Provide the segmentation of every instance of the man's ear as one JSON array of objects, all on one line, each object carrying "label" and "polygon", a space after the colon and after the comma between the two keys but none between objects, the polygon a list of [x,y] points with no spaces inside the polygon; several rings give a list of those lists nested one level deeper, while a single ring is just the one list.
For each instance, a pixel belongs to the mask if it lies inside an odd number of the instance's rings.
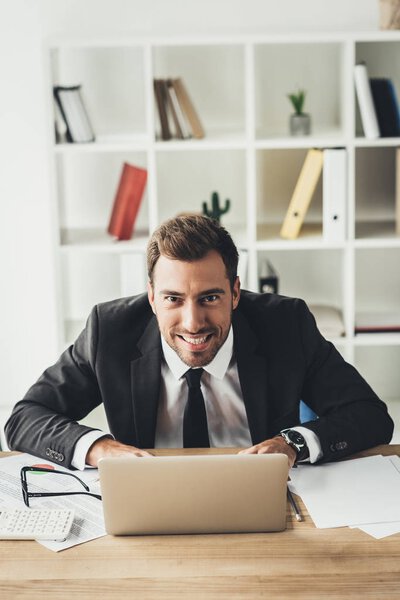
[{"label": "man's ear", "polygon": [[149,280],[147,284],[147,289],[148,299],[152,309],[153,313],[156,314],[155,308],[154,297],[154,292],[152,284],[151,284]]},{"label": "man's ear", "polygon": [[238,276],[237,276],[234,283],[232,294],[232,305],[234,311],[237,307],[240,299],[240,280]]}]

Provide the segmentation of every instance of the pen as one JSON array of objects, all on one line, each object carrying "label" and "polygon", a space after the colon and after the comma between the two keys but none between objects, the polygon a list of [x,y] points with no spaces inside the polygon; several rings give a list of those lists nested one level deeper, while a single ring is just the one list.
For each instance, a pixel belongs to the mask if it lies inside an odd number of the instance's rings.
[{"label": "pen", "polygon": [[292,508],[295,515],[296,520],[298,521],[302,521],[302,517],[296,502],[291,492],[288,487],[287,491],[287,495]]}]

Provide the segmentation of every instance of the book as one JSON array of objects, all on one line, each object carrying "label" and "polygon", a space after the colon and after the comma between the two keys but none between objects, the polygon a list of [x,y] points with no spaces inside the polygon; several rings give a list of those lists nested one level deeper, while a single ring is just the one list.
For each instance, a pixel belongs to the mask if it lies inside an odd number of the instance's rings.
[{"label": "book", "polygon": [[53,86],[53,92],[55,100],[66,126],[66,138],[68,142],[75,143],[86,143],[95,141],[95,135],[84,103],[81,91],[81,85],[73,86]]},{"label": "book", "polygon": [[400,136],[400,119],[399,108],[395,88],[392,81],[387,78],[371,78],[370,83],[373,100],[378,122],[381,137],[396,137]]},{"label": "book", "polygon": [[119,240],[129,240],[132,236],[134,225],[141,203],[147,179],[147,170],[125,163],[124,163],[118,187],[114,201],[112,212],[108,228],[108,232]]},{"label": "book", "polygon": [[338,308],[330,305],[318,304],[310,304],[309,308],[316,321],[318,328],[324,337],[332,339],[337,337],[341,337],[345,335],[345,329],[341,312]]},{"label": "book", "polygon": [[395,178],[395,227],[396,235],[400,235],[400,148],[396,148],[395,167],[396,174]]},{"label": "book", "polygon": [[166,88],[163,79],[154,79],[153,82],[154,89],[159,118],[161,130],[161,139],[165,141],[170,140],[172,136],[170,130],[167,109],[167,105]]},{"label": "book", "polygon": [[371,139],[375,139],[380,136],[380,132],[369,80],[367,68],[363,62],[359,64],[355,65],[354,72],[355,85],[360,114],[365,137]]},{"label": "book", "polygon": [[68,141],[67,137],[67,133],[68,129],[64,118],[61,112],[58,102],[54,102],[54,110],[55,108],[54,114],[55,136],[56,143],[60,144]]},{"label": "book", "polygon": [[384,312],[363,311],[357,312],[355,322],[355,334],[366,333],[379,333],[400,332],[400,311],[395,312],[387,311]]},{"label": "book", "polygon": [[323,176],[323,240],[326,242],[341,242],[345,240],[346,236],[346,208],[347,186],[347,157],[345,149],[324,149]]},{"label": "book", "polygon": [[281,237],[287,239],[294,239],[298,237],[302,225],[320,177],[323,165],[323,151],[318,149],[310,149],[307,154],[286,213],[280,233]]},{"label": "book", "polygon": [[264,260],[262,264],[261,269],[259,280],[259,293],[272,293],[277,294],[279,291],[279,277],[275,269],[272,264],[269,260]]},{"label": "book", "polygon": [[183,82],[182,78],[176,78],[171,80],[172,85],[179,103],[188,125],[191,133],[194,138],[199,139],[204,138],[205,132],[197,112]]},{"label": "book", "polygon": [[191,136],[187,123],[180,104],[177,97],[176,92],[171,79],[166,80],[167,91],[169,99],[169,104],[171,113],[175,124],[176,134],[179,139],[189,139]]}]

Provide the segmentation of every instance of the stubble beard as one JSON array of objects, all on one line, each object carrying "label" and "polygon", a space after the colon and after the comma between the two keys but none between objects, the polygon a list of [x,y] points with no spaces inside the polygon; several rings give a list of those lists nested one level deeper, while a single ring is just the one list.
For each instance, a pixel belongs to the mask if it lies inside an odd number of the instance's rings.
[{"label": "stubble beard", "polygon": [[[162,334],[164,339],[169,346],[187,366],[191,368],[198,367],[204,367],[211,363],[226,340],[228,336],[232,322],[233,308],[231,308],[230,321],[225,334],[219,343],[217,343],[215,347],[211,349],[207,355],[203,357],[198,353],[193,352],[193,360],[188,360],[188,353],[184,353],[178,345],[173,343],[173,337],[169,338]],[[218,330],[214,328],[213,330],[213,334]],[[160,331],[162,333],[161,328]]]}]

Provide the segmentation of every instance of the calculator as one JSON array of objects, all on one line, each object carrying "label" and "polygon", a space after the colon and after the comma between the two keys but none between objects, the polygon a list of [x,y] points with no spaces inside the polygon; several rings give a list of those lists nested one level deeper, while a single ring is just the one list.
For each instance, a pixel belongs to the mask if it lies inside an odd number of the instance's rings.
[{"label": "calculator", "polygon": [[62,509],[0,509],[0,539],[25,539],[64,541],[67,537],[70,531],[74,517],[74,511]]}]

